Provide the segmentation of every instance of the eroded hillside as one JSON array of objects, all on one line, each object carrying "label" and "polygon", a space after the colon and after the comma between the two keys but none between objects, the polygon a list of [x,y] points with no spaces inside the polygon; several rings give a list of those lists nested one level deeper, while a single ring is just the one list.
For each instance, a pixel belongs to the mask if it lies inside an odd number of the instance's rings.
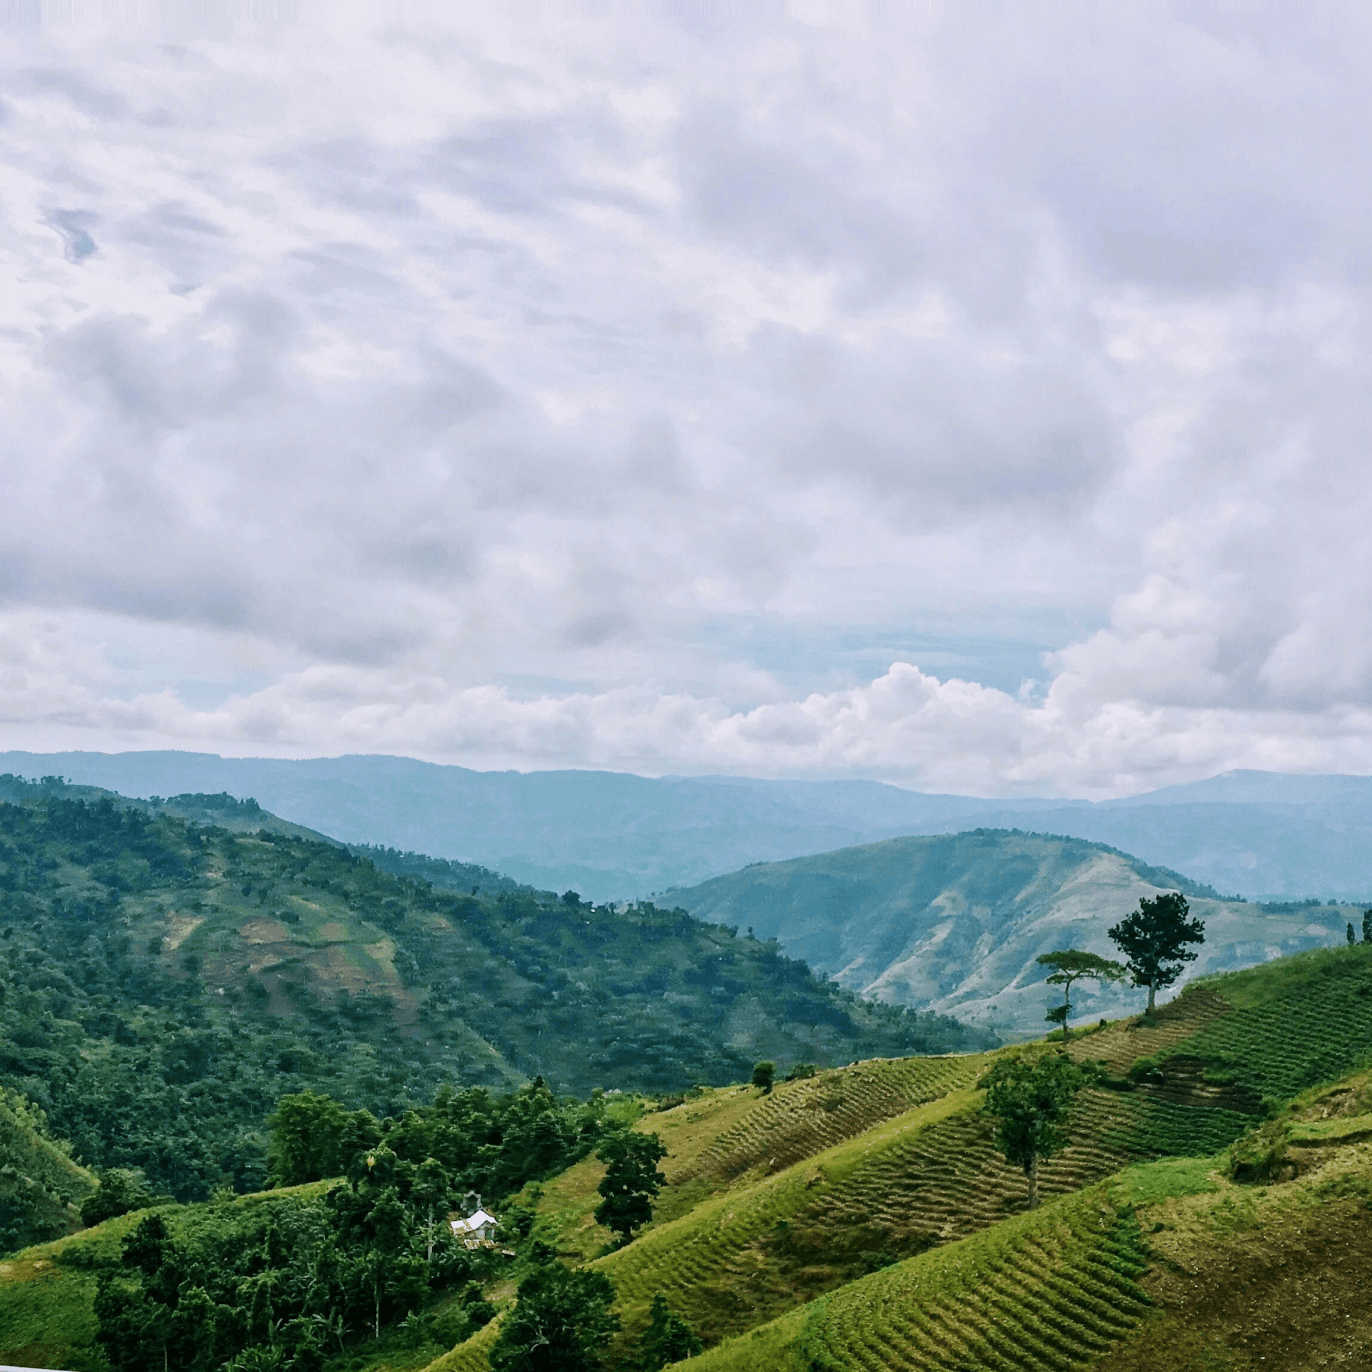
[{"label": "eroded hillside", "polygon": [[[672,896],[699,917],[747,926],[856,992],[898,1004],[925,1006],[1019,1036],[1041,1034],[1046,999],[1036,957],[1057,948],[1074,947],[1116,958],[1107,930],[1145,899],[1163,890],[1182,890],[1206,926],[1206,940],[1182,981],[1341,941],[1346,921],[1361,912],[1309,903],[1274,908],[1216,898],[1214,891],[1114,850],[1080,840],[1012,831],[980,830],[951,836],[896,839],[778,863],[758,864]],[[1132,989],[1081,985],[1075,997],[1081,1022],[1130,1013],[1141,1007]]]}]

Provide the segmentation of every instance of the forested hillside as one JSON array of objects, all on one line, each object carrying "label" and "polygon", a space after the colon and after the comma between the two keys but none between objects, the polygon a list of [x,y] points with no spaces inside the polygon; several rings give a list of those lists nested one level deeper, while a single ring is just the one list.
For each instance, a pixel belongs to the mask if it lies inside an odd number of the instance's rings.
[{"label": "forested hillside", "polygon": [[859,1056],[979,1046],[979,1039],[952,1021],[864,1003],[761,942],[647,903],[619,910],[527,891],[471,896],[386,872],[333,843],[275,830],[254,806],[252,829],[235,801],[238,831],[183,818],[171,804],[129,806],[110,798],[72,798],[60,784],[25,786],[10,778],[0,813],[0,1082],[33,1103],[87,1167],[142,1167],[154,1189],[182,1199],[203,1197],[220,1184],[248,1190],[263,1181],[264,1120],[281,1096],[313,1086],[383,1119],[430,1100],[441,1083],[506,1088],[541,1074],[554,1089],[585,1095],[594,1087],[662,1090],[738,1078],[757,1059],[843,1061]]},{"label": "forested hillside", "polygon": [[[951,836],[901,838],[777,863],[757,864],[684,891],[672,891],[671,898],[704,919],[740,924],[865,996],[931,1008],[1009,1033],[1036,1035],[1042,1031],[1045,1001],[1036,956],[1071,946],[1109,957],[1118,956],[1106,932],[1145,898],[1167,889],[1184,892],[1206,927],[1205,942],[1183,980],[1341,941],[1348,921],[1361,922],[1361,909],[1326,905],[1312,900],[1274,907],[1221,898],[1208,887],[1103,845],[1054,835],[980,829]],[[1083,988],[1076,1012],[1086,1021],[1130,1012],[1140,1006],[1137,992],[1127,986]]]}]

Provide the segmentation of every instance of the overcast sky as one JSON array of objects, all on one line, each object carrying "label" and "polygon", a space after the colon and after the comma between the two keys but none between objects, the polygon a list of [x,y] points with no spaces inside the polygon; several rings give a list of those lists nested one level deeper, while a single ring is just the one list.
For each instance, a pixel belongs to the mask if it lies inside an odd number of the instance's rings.
[{"label": "overcast sky", "polygon": [[261,755],[393,752],[474,766],[868,777],[978,794],[1116,795],[1238,767],[1372,773],[1372,11],[1346,4],[564,5],[166,5],[4,0],[0,14],[0,748],[175,748]]}]

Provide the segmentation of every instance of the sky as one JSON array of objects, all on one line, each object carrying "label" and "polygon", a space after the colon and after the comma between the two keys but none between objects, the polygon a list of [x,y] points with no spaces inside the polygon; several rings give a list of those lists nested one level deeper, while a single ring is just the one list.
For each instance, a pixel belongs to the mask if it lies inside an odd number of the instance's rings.
[{"label": "sky", "polygon": [[870,779],[978,795],[1119,796],[1235,768],[1372,773],[1372,82],[1372,10],[1344,4],[553,4],[0,2],[0,749],[178,748],[267,757],[383,751],[472,766]]}]

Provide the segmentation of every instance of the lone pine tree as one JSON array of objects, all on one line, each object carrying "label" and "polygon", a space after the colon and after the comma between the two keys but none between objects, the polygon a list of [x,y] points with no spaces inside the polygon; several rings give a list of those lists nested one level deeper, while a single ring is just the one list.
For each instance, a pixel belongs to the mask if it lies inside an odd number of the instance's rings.
[{"label": "lone pine tree", "polygon": [[1119,964],[1092,953],[1069,949],[1054,951],[1037,957],[1038,964],[1051,968],[1051,973],[1046,979],[1049,985],[1062,985],[1064,996],[1062,1006],[1051,1007],[1046,1017],[1050,1022],[1062,1024],[1064,1043],[1069,1039],[1070,992],[1074,981],[1084,978],[1111,982],[1122,980],[1127,970]]},{"label": "lone pine tree", "polygon": [[1199,919],[1189,918],[1189,907],[1185,897],[1177,891],[1140,899],[1139,909],[1108,931],[1108,935],[1125,956],[1127,969],[1135,986],[1146,986],[1148,990],[1147,1014],[1153,1013],[1157,990],[1172,984],[1180,976],[1184,963],[1195,960],[1197,954],[1186,945],[1204,943],[1204,925]]}]

